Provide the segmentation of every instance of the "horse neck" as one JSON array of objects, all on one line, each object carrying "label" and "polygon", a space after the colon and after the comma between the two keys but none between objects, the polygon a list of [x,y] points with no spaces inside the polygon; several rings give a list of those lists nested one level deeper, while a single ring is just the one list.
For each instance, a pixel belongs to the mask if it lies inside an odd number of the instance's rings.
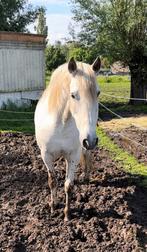
[{"label": "horse neck", "polygon": [[69,100],[67,100],[66,104],[63,110],[62,117],[62,122],[65,124],[71,117],[70,107]]},{"label": "horse neck", "polygon": [[54,94],[52,94],[52,91],[48,96],[48,101],[50,101],[48,104],[48,109],[50,114],[54,114],[53,115],[55,119],[56,123],[60,124],[61,123],[65,124],[68,119],[70,118],[71,114],[70,112],[69,97],[68,93],[64,93],[64,97],[61,96],[56,102],[55,104],[52,104],[53,100],[51,102],[50,98],[51,96],[51,99],[54,99]]}]

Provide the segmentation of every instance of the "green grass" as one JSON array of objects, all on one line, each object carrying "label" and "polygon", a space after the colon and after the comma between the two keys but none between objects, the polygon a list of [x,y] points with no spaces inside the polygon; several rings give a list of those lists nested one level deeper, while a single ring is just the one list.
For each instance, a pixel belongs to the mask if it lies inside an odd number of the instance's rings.
[{"label": "green grass", "polygon": [[106,134],[100,127],[98,128],[97,129],[97,134],[100,138],[100,146],[101,146],[109,151],[110,155],[111,155],[113,160],[117,161],[118,165],[122,167],[125,171],[135,175],[138,175],[142,177],[141,185],[146,186],[147,188],[147,166],[143,165],[145,164],[138,163],[138,162],[135,157],[122,149],[115,144]]},{"label": "green grass", "polygon": [[[129,100],[120,98],[115,98],[118,97],[129,97],[130,95],[130,81],[128,76],[111,76],[107,77],[103,76],[99,76],[98,78],[98,82],[100,87],[101,93],[99,99],[100,97],[100,102],[105,104],[106,106],[111,107],[116,107],[115,105],[117,104],[117,107],[126,106],[127,105]],[[107,96],[105,94],[116,96],[116,97]]]},{"label": "green grass", "polygon": [[26,114],[28,113],[24,112],[19,113],[11,112],[4,112],[0,111],[0,131],[8,131],[19,132],[34,133],[34,121],[33,117],[34,117],[33,113]]},{"label": "green grass", "polygon": [[[135,115],[138,114],[147,114],[147,105],[140,105],[136,106],[130,105],[128,104],[129,100],[125,99],[115,98],[107,96],[106,97],[103,93],[121,97],[129,97],[130,95],[130,81],[129,76],[111,76],[107,77],[103,76],[99,76],[98,78],[98,82],[100,87],[101,93],[99,98],[100,102],[104,104],[105,106],[109,108],[114,112],[120,115],[124,113],[128,114],[130,113]],[[99,128],[97,132],[100,137],[101,141],[101,145],[108,150],[112,156],[112,159],[116,160],[124,169],[126,171],[130,173],[139,175],[143,178],[142,182],[146,187],[147,185],[147,166],[144,165],[139,163],[138,162],[133,155],[128,154],[128,153],[120,148],[105,134],[103,130]],[[103,119],[105,116],[111,118],[118,118],[114,115],[110,114],[110,112],[100,106],[100,117]]]},{"label": "green grass", "polygon": [[31,106],[30,107],[26,106],[26,104],[19,107],[13,103],[9,101],[7,105],[5,104],[3,105],[3,109],[0,110],[0,131],[8,131],[19,132],[34,133],[34,113],[35,107],[36,105],[34,104]]},{"label": "green grass", "polygon": [[110,104],[117,103],[121,105],[121,104],[125,105],[124,104],[128,103],[128,100],[124,99],[110,97],[103,94],[104,93],[115,96],[125,97],[129,97],[130,95],[130,81],[129,76],[111,76],[107,77],[103,76],[99,76],[98,78],[98,82],[100,87],[101,93],[100,97],[100,101],[105,103]]},{"label": "green grass", "polygon": [[[115,76],[104,77],[106,76],[99,76],[98,78],[98,82],[100,87],[101,93],[99,97],[99,101],[109,108],[113,109],[111,110],[117,113],[129,112],[133,114],[137,114],[142,113],[147,114],[147,105],[134,105],[136,106],[130,105],[128,104],[129,100],[125,98],[128,97],[130,97],[130,80],[129,76],[117,76],[113,75]],[[105,115],[109,115],[110,117],[110,112],[107,112],[105,109],[100,106],[100,113],[102,118],[104,114]],[[104,95],[105,93],[109,95],[117,96],[115,97],[107,96]],[[125,97],[123,100],[122,98],[116,98],[116,97]],[[116,117],[112,115],[111,115],[111,117]]]}]

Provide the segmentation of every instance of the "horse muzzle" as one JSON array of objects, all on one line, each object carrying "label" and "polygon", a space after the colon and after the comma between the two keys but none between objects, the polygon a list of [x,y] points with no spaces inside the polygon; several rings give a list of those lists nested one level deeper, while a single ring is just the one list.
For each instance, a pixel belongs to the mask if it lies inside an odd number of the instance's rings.
[{"label": "horse muzzle", "polygon": [[83,142],[83,148],[87,150],[91,150],[95,148],[97,146],[98,142],[98,138],[95,138],[91,140],[90,137],[87,137],[87,139],[84,139]]}]

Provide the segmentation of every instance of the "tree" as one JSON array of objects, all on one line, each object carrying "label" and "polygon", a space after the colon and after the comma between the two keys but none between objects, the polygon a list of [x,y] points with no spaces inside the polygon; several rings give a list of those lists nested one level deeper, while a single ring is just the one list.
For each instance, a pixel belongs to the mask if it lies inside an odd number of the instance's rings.
[{"label": "tree", "polygon": [[[125,64],[129,66],[131,75],[131,87],[130,98],[141,98],[146,99],[147,87],[147,5],[146,0],[109,0],[105,1],[91,0],[72,0],[73,6],[74,17],[76,21],[81,22],[82,30],[79,35],[79,38],[82,43],[86,44],[94,50],[101,53],[101,55],[106,56],[113,62],[116,60],[119,60]],[[129,99],[131,104],[144,103],[144,101],[133,100]]]},{"label": "tree", "polygon": [[37,19],[38,19],[37,26],[34,27],[37,32],[37,34],[48,35],[48,28],[46,24],[45,10],[44,8],[40,8],[40,11],[39,11]]},{"label": "tree", "polygon": [[34,21],[37,17],[40,8],[33,8],[32,5],[28,4],[28,0],[1,0],[0,3],[0,30],[3,31],[23,32],[27,32],[27,25],[34,22]]},{"label": "tree", "polygon": [[55,45],[49,45],[46,49],[46,70],[50,72],[55,69],[62,64],[66,62],[66,55],[64,51],[62,51],[62,46],[57,44],[57,45],[53,46]]},{"label": "tree", "polygon": [[73,41],[67,44],[68,50],[68,58],[69,60],[72,56],[73,57],[78,61],[82,61],[86,63],[92,64],[94,61],[96,57],[95,55],[95,51],[91,50],[92,49],[88,47],[83,45],[83,44],[76,42]]}]

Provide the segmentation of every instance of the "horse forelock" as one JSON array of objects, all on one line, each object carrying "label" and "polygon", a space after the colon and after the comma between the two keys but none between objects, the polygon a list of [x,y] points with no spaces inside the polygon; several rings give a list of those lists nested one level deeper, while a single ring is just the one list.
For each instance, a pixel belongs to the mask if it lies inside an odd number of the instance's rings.
[{"label": "horse forelock", "polygon": [[[72,75],[69,73],[68,68],[68,64],[64,64],[56,69],[53,73],[51,77],[50,83],[46,91],[46,95],[48,95],[48,107],[50,112],[56,111],[57,113],[62,111],[62,109],[66,104],[70,94],[70,86]],[[96,94],[95,75],[90,65],[81,62],[77,62],[77,70],[75,76],[76,80],[77,80],[80,91],[81,92],[85,92],[89,95],[88,96],[93,98]]]},{"label": "horse forelock", "polygon": [[81,92],[85,92],[90,99],[91,96],[92,100],[96,95],[96,79],[94,71],[93,71],[91,66],[88,64],[83,63],[79,62],[80,66],[77,72],[77,75],[80,79],[79,87],[81,91]]}]

